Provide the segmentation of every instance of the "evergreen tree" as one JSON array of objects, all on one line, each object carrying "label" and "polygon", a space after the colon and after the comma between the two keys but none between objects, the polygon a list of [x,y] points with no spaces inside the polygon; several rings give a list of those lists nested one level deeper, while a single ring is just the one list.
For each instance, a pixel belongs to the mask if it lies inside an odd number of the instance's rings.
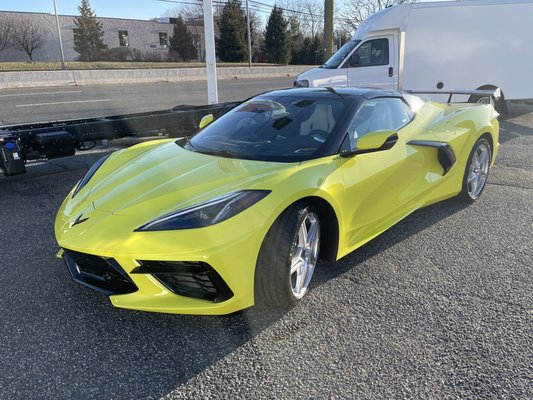
[{"label": "evergreen tree", "polygon": [[229,0],[222,9],[218,25],[220,34],[217,43],[218,56],[222,61],[235,62],[245,61],[248,55],[246,37],[246,20],[244,11],[240,0]]},{"label": "evergreen tree", "polygon": [[100,55],[105,51],[107,47],[103,42],[103,28],[102,23],[97,21],[94,13],[89,4],[89,0],[82,0],[78,8],[80,16],[75,18],[74,23],[76,27],[74,30],[74,49],[79,55],[79,60],[84,61],[91,61],[99,58]]},{"label": "evergreen tree", "polygon": [[290,42],[291,44],[291,64],[299,65],[304,64],[304,58],[305,54],[304,45],[304,36],[301,32],[300,28],[300,24],[297,18],[293,17],[289,19]]},{"label": "evergreen tree", "polygon": [[309,65],[314,65],[315,63],[315,55],[313,46],[312,41],[313,43],[313,38],[310,36],[306,36],[304,39],[303,43],[302,54],[302,64]]},{"label": "evergreen tree", "polygon": [[315,34],[311,41],[311,45],[309,53],[308,64],[316,65],[320,65],[324,63],[324,51],[322,38],[319,34]]},{"label": "evergreen tree", "polygon": [[283,16],[283,9],[274,6],[267,23],[265,34],[265,48],[267,61],[280,64],[288,64],[291,57],[290,34],[287,21]]},{"label": "evergreen tree", "polygon": [[169,44],[171,55],[174,59],[185,61],[196,59],[198,55],[197,49],[195,48],[192,35],[188,30],[186,25],[182,17],[178,16],[174,25],[172,36],[170,37]]}]

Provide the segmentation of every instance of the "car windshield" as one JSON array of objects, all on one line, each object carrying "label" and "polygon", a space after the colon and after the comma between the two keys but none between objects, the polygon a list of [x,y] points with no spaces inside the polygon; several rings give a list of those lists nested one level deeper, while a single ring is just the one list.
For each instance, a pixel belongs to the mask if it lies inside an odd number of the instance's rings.
[{"label": "car windshield", "polygon": [[321,66],[321,68],[334,69],[338,67],[361,41],[362,40],[351,40],[346,43],[331,57]]},{"label": "car windshield", "polygon": [[331,136],[351,100],[326,98],[309,98],[286,96],[288,97],[258,97],[243,103],[208,126],[183,146],[188,150],[225,157],[271,161],[292,162],[315,158]]}]

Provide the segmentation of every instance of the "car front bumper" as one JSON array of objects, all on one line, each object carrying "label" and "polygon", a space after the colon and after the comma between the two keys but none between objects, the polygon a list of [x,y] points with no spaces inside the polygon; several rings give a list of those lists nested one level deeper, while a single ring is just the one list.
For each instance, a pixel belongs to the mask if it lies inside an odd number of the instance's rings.
[{"label": "car front bumper", "polygon": [[86,225],[69,227],[68,222],[60,217],[56,220],[56,235],[59,244],[64,251],[62,255],[73,277],[77,282],[106,294],[115,307],[155,312],[187,314],[228,314],[254,305],[254,273],[260,247],[270,225],[270,221],[258,212],[250,209],[233,218],[209,227],[176,231],[150,232],[126,232],[121,224],[111,223],[105,219]]}]

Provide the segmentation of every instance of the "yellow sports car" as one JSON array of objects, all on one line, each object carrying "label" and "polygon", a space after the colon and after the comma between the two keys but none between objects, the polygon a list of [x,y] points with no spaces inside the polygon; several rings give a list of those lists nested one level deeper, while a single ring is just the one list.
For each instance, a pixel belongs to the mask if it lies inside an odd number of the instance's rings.
[{"label": "yellow sports car", "polygon": [[[156,312],[202,314],[226,314],[248,307],[259,301],[275,306],[288,307],[298,302],[307,293],[318,258],[337,260],[361,246],[419,208],[458,195],[467,202],[476,201],[485,187],[490,167],[499,151],[497,114],[491,104],[438,104],[407,93],[351,88],[282,89],[260,95],[244,102],[202,129],[192,139],[162,140],[143,143],[111,154],[98,161],[68,195],[58,213],[55,223],[56,237],[69,270],[76,281],[107,294],[114,306]],[[200,126],[210,122],[207,115]]]}]

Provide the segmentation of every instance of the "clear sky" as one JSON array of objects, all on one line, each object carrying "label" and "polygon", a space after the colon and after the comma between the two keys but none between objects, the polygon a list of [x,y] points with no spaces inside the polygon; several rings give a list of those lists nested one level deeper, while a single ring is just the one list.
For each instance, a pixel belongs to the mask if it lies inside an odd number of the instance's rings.
[{"label": "clear sky", "polygon": [[[164,16],[166,11],[181,5],[175,3],[152,0],[90,0],[91,7],[95,12],[97,16],[104,17],[129,18],[134,19],[142,19],[146,20],[151,18]],[[16,11],[39,12],[54,13],[53,0],[0,0],[0,11]],[[59,14],[68,15],[78,15],[77,8],[81,0],[56,0]],[[274,4],[274,0],[261,0],[262,3]],[[196,0],[176,0],[187,3],[192,3]]]},{"label": "clear sky", "polygon": [[[184,3],[193,3],[200,0],[176,0],[176,4],[170,0],[166,1],[150,0],[90,0],[91,7],[95,12],[97,16],[146,20],[152,18],[165,16],[165,11],[178,7]],[[0,0],[0,11],[16,11],[39,12],[54,13],[53,0]],[[78,15],[77,7],[82,0],[56,0],[59,14],[68,15]],[[276,4],[276,0],[255,0],[255,4],[249,5],[257,10],[261,10],[260,15],[263,19],[267,18],[269,9],[268,5]],[[223,0],[212,0],[214,2],[225,1]],[[337,5],[343,0],[336,0]],[[241,0],[244,6],[246,0]],[[258,3],[264,3],[263,7]],[[429,1],[427,0],[418,0],[421,1]]]},{"label": "clear sky", "polygon": [[[112,17],[134,19],[142,19],[146,20],[151,18],[163,16],[166,10],[170,9],[178,5],[166,2],[162,2],[154,0],[90,0],[91,7],[97,16],[106,17]],[[0,10],[5,11],[16,11],[39,12],[54,13],[53,0],[0,0]],[[82,2],[79,0],[56,0],[59,15],[78,15],[78,5]],[[191,0],[183,0],[186,2],[191,2]]]}]

